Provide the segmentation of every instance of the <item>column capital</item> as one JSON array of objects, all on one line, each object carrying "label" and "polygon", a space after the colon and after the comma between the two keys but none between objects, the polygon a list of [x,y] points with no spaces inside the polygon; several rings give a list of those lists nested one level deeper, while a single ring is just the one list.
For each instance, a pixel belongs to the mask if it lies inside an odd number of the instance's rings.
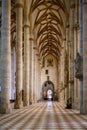
[{"label": "column capital", "polygon": [[24,24],[24,28],[30,28],[30,25],[28,24]]},{"label": "column capital", "polygon": [[33,41],[34,40],[31,36],[29,39],[29,40]]},{"label": "column capital", "polygon": [[23,8],[24,6],[23,0],[16,0],[15,8]]},{"label": "column capital", "polygon": [[34,45],[33,49],[36,50],[37,49]]},{"label": "column capital", "polygon": [[16,3],[15,8],[23,8],[23,5],[20,3]]},{"label": "column capital", "polygon": [[28,15],[29,13],[28,5],[27,0],[25,0],[24,5],[24,26],[29,27],[30,29],[29,17]]}]

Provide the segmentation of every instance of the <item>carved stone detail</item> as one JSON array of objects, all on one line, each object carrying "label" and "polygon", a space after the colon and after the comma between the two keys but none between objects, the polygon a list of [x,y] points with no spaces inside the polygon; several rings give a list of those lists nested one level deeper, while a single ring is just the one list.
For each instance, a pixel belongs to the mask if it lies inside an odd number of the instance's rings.
[{"label": "carved stone detail", "polygon": [[84,79],[83,78],[82,69],[82,59],[81,55],[77,52],[76,59],[74,60],[75,64],[75,77],[80,80]]}]

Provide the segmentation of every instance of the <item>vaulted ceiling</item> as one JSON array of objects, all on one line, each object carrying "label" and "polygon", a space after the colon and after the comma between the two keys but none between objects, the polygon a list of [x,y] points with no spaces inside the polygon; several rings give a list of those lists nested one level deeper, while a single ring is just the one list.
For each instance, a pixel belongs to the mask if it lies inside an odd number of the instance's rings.
[{"label": "vaulted ceiling", "polygon": [[[40,59],[43,59],[50,54],[54,56],[58,62],[59,59],[61,54],[61,50],[63,46],[63,40],[65,36],[65,30],[67,22],[69,15],[69,13],[68,15],[70,5],[69,0],[65,1],[67,0],[27,0],[29,5],[29,17],[30,25],[34,34],[35,46],[37,47],[39,54]],[[14,46],[16,42],[16,19],[15,4],[16,0],[11,0],[11,42],[12,46]],[[1,16],[0,18],[0,27],[1,25]],[[0,11],[1,9],[1,1],[0,3]]]},{"label": "vaulted ceiling", "polygon": [[32,0],[31,4],[30,13],[32,21],[32,26],[36,41],[36,45],[39,51],[40,58],[44,58],[43,59],[48,55],[50,54],[54,56],[57,60],[58,61],[60,57],[61,53],[61,48],[62,50],[63,44],[62,44],[65,34],[65,29],[68,17],[68,8],[66,2],[65,4],[65,0]]}]

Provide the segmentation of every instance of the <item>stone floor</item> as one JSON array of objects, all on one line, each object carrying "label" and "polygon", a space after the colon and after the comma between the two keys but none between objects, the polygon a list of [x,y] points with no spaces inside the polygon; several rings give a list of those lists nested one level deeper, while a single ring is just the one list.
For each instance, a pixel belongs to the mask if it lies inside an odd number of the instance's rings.
[{"label": "stone floor", "polygon": [[80,115],[79,112],[71,109],[65,109],[57,102],[52,102],[48,101],[50,102],[41,102],[34,105],[32,105],[28,107],[23,108],[19,110],[14,110],[12,114],[8,114],[2,115],[0,117],[0,130],[87,130],[87,115]]}]

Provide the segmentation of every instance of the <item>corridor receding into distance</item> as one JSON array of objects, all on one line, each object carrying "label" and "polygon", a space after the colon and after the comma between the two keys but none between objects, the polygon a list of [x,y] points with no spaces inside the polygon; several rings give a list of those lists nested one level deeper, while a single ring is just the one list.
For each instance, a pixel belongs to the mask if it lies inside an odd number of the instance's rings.
[{"label": "corridor receding into distance", "polygon": [[87,130],[87,0],[0,0],[0,130]]}]

